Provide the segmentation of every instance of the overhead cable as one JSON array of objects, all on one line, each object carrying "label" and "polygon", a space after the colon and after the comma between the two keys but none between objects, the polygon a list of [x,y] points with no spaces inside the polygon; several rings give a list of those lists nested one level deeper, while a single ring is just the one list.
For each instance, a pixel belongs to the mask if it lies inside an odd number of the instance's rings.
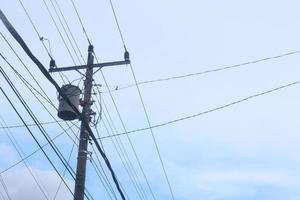
[{"label": "overhead cable", "polygon": [[25,126],[28,131],[36,143],[42,151],[46,158],[53,168],[57,174],[64,183],[67,188],[72,195],[73,197],[74,195],[72,191],[57,169],[54,164],[51,160],[50,158],[42,147],[40,143],[37,139],[33,134],[29,127],[25,125],[27,124],[26,123],[23,118],[18,111],[3,89],[0,86],[0,89],[11,106],[17,114],[20,119]]},{"label": "overhead cable", "polygon": [[[2,174],[10,170],[24,161],[28,159],[34,155],[48,145],[50,144],[48,142],[46,143],[29,154],[25,156],[20,160],[16,162],[10,166],[6,168],[1,171],[0,170],[0,174]],[[66,129],[66,130],[58,134],[54,137],[50,139],[51,142],[55,140],[64,134],[68,129]],[[74,124],[69,128],[71,128],[76,125]],[[25,125],[24,126],[24,127],[28,126],[29,127],[27,124]]]},{"label": "overhead cable", "polygon": [[[300,54],[300,50],[298,51],[294,51],[278,55],[264,58],[250,61],[245,62],[233,65],[223,67],[219,67],[209,70],[202,71],[198,72],[181,75],[162,78],[137,82],[138,85],[142,85],[159,82],[167,81],[184,78],[195,76],[197,76],[211,73],[216,72],[222,71],[235,68],[241,67],[267,61],[281,58],[294,55]],[[112,90],[110,91],[116,91],[125,89],[133,87],[136,87],[136,83],[132,83],[134,84],[123,85],[125,86],[119,86],[118,89]]]},{"label": "overhead cable", "polygon": [[277,87],[273,89],[269,90],[259,93],[255,94],[239,100],[232,102],[228,104],[210,109],[209,110],[198,113],[173,120],[148,127],[137,129],[130,131],[125,132],[110,136],[105,136],[98,139],[103,139],[107,138],[114,137],[122,135],[126,135],[132,133],[139,132],[143,131],[148,130],[151,128],[157,128],[169,125],[175,123],[198,117],[204,115],[220,110],[227,108],[246,101],[268,94],[287,88],[292,86],[297,85],[300,83],[300,81],[296,81],[291,83]]},{"label": "overhead cable", "polygon": [[[13,134],[10,130],[11,129],[5,129],[5,133],[9,140],[12,145],[17,152],[19,156],[20,157],[31,176],[38,187],[40,191],[47,200],[49,200],[48,195],[49,197],[49,194],[46,188],[37,175],[38,174],[34,174],[33,171],[30,166],[29,162],[25,160],[23,160],[23,158],[25,154],[24,152],[17,141]],[[0,116],[1,121],[2,119],[2,123],[0,120],[0,124],[3,126],[4,124],[6,127],[6,123],[1,115]],[[46,193],[47,191],[47,195]]]},{"label": "overhead cable", "polygon": [[[56,82],[50,75],[46,69],[42,64],[32,53],[29,49],[24,41],[14,28],[10,23],[3,13],[1,9],[0,11],[0,17],[2,21],[8,30],[21,46],[23,49],[32,60],[38,67],[44,75],[54,86],[62,97],[74,111],[79,116],[81,116],[81,114],[77,108],[73,105],[69,99],[64,93]],[[88,124],[84,119],[83,123],[89,133],[97,148],[104,160],[111,174],[119,193],[123,200],[125,200],[125,197],[121,189],[115,174],[109,161],[105,154],[101,148],[97,140]]]},{"label": "overhead cable", "polygon": [[148,113],[144,102],[143,99],[140,89],[137,83],[137,79],[135,74],[134,71],[132,64],[130,64],[130,68],[135,82],[136,83],[136,87],[138,92],[138,95],[142,105],[144,113],[146,117],[149,129],[151,133],[152,138],[155,145],[155,148],[157,152],[161,166],[163,170],[164,175],[167,182],[170,193],[173,200],[175,200],[174,192],[169,179],[162,157],[159,147],[159,146],[153,131]]}]

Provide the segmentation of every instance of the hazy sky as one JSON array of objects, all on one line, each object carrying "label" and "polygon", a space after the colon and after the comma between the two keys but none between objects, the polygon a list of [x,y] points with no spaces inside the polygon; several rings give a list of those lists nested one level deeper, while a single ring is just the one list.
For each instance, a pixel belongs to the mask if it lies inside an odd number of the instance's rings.
[{"label": "hazy sky", "polygon": [[[299,200],[300,192],[299,120],[300,102],[299,84],[236,105],[191,119],[153,129],[176,200],[268,200]],[[300,50],[300,29],[298,25],[300,2],[295,0],[247,0],[243,1],[233,0],[191,0],[181,1],[177,0],[125,1],[113,0],[117,15],[138,81],[144,81],[199,72],[279,55]],[[199,113],[284,85],[300,80],[299,55],[296,54],[280,58],[217,72],[191,77],[141,85],[140,87],[151,122],[154,125]],[[100,62],[122,60],[124,51],[108,0],[92,0],[84,1],[74,0]],[[167,186],[150,131],[144,131],[129,134],[156,199],[172,199]],[[58,67],[74,65],[48,13],[43,1],[22,0],[24,5],[28,11],[40,35],[50,41],[51,51]],[[49,58],[18,0],[0,1],[0,7],[27,43],[29,47],[45,66],[49,66]],[[147,122],[135,87],[112,92],[127,130],[132,130],[147,127]],[[13,199],[40,199],[44,198],[23,163],[1,174]],[[40,151],[28,160],[28,164],[41,181],[52,199],[60,180]],[[139,199],[110,139],[102,139],[104,148],[122,184],[130,199]],[[3,67],[41,122],[54,121],[4,61],[0,58],[0,66]],[[59,2],[85,61],[88,44],[70,0]],[[6,37],[52,100],[57,105],[56,92],[27,56],[1,23],[0,31]],[[134,83],[129,66],[104,68],[103,72],[111,89]],[[0,129],[0,167],[1,171],[20,160],[4,129]],[[88,164],[87,187],[96,199],[109,199],[89,161]],[[38,148],[25,128],[14,128],[8,134],[13,134],[26,155]],[[39,88],[1,37],[0,42],[0,51],[12,64],[34,87]],[[9,125],[17,125],[22,123],[0,92],[0,123],[4,121]],[[126,136],[120,136],[147,195],[147,200],[151,197]],[[114,121],[118,133],[124,132],[110,97],[106,92],[101,95]],[[1,75],[0,84],[11,98],[28,124],[33,123]],[[67,159],[71,151],[73,143],[65,133],[55,142]],[[50,135],[55,136],[63,131],[58,125],[53,124],[44,127]],[[45,0],[51,11],[74,57],[74,53],[61,27],[49,0]],[[46,150],[61,173],[65,170],[48,146]],[[56,199],[72,199],[70,194],[64,186]],[[99,90],[108,91],[99,72],[94,77],[96,82],[103,85]],[[71,81],[81,77],[77,72],[64,73]],[[37,128],[31,127],[34,133],[42,143],[46,142]],[[108,134],[102,122],[98,126],[101,137]],[[56,110],[43,99],[41,100],[56,118]],[[75,169],[76,153],[72,152],[70,163]],[[52,74],[59,84],[64,84],[58,74]],[[6,199],[3,186],[0,185],[1,199]],[[73,190],[73,181],[68,174],[66,179]],[[74,81],[82,87],[82,82]],[[75,58],[75,65],[80,63]]]}]

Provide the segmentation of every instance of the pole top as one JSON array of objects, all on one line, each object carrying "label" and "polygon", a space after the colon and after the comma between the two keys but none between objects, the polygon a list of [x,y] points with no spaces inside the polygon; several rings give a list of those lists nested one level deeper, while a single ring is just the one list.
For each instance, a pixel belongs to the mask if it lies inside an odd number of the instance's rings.
[{"label": "pole top", "polygon": [[94,47],[92,47],[94,46],[90,44],[88,48],[88,52],[93,52]]}]

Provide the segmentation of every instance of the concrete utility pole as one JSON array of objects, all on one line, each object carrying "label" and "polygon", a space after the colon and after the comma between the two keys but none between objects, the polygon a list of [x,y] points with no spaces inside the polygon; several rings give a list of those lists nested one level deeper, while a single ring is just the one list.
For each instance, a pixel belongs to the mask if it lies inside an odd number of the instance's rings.
[{"label": "concrete utility pole", "polygon": [[79,145],[77,161],[77,165],[75,185],[74,200],[84,200],[85,189],[86,169],[86,164],[88,153],[89,132],[86,126],[89,125],[92,112],[91,108],[92,104],[91,97],[92,93],[93,79],[93,68],[96,67],[100,68],[104,67],[120,65],[130,64],[129,53],[125,52],[123,61],[119,61],[102,63],[94,64],[93,46],[89,44],[88,50],[88,54],[87,65],[72,66],[70,67],[57,68],[53,60],[50,63],[50,67],[49,72],[55,72],[68,71],[73,70],[86,69],[84,84],[84,95],[82,103],[81,124],[80,138]]},{"label": "concrete utility pole", "polygon": [[88,146],[89,136],[86,125],[90,123],[91,106],[92,104],[91,99],[93,75],[93,66],[92,66],[94,61],[93,50],[93,46],[89,44],[88,51],[88,56],[87,63],[86,76],[84,82],[84,95],[83,102],[82,117],[79,146],[77,161],[76,179],[75,184],[74,200],[84,200],[85,179],[86,171],[86,165],[88,150]]}]

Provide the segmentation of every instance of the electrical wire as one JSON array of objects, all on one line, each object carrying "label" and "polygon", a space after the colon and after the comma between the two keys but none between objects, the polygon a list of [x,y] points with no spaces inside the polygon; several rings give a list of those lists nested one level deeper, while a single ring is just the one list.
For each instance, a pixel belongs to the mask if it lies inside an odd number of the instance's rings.
[{"label": "electrical wire", "polygon": [[78,52],[79,52],[81,59],[82,57],[83,62],[85,62],[81,51],[78,45],[72,32],[69,26],[66,18],[62,11],[61,7],[57,1],[58,0],[55,0],[55,3],[63,19],[63,20],[65,23],[69,32],[74,43],[76,47]]},{"label": "electrical wire", "polygon": [[12,199],[8,191],[8,189],[6,184],[1,174],[0,176],[0,181],[2,186],[3,186],[5,194],[6,194],[9,200],[13,200]]},{"label": "electrical wire", "polygon": [[[140,199],[145,199],[146,196],[144,190],[140,184],[139,183],[138,179],[139,179],[131,161],[130,160],[127,152],[122,142],[118,137],[115,142],[112,137],[111,140],[119,158],[120,159],[123,166],[124,166],[125,170],[137,193]],[[105,128],[107,133],[110,135],[112,135],[108,129],[108,127],[105,122],[104,120],[105,120],[106,120],[109,125],[110,129],[112,130],[111,126],[108,120],[106,115],[104,115],[104,119],[102,122]],[[97,126],[96,128],[96,129],[98,133]]]},{"label": "electrical wire", "polygon": [[[25,12],[26,15],[35,31],[38,36],[38,38],[40,41],[42,37],[43,38],[40,34],[35,25],[33,22],[33,21],[24,5],[21,0],[18,0],[21,5],[21,6]],[[43,42],[42,43],[42,44],[47,53],[50,58],[51,59],[52,59],[52,55],[51,54]]]},{"label": "electrical wire", "polygon": [[[27,10],[22,2],[22,0],[18,0],[26,15],[34,29],[39,38],[39,39],[44,47],[44,48],[47,52],[47,53],[51,60],[53,59],[53,58],[50,51],[48,50],[43,41],[42,41],[44,37],[41,36],[37,29],[37,28],[34,23]],[[59,73],[61,77],[65,75],[61,72]],[[66,80],[69,82],[70,82],[67,78]],[[64,83],[64,80],[62,77],[63,81]]]},{"label": "electrical wire", "polygon": [[[42,147],[38,140],[37,139],[33,134],[31,130],[26,125],[26,123],[23,118],[18,111],[9,98],[6,94],[4,90],[3,90],[1,86],[0,89],[6,98],[9,103],[16,113],[20,119],[26,127],[26,128],[32,137],[35,141],[36,143],[42,151],[48,161],[54,169],[57,174],[64,183],[67,188],[72,195],[73,197],[74,195],[72,191],[61,175],[57,169],[54,164],[49,157]],[[51,144],[50,142],[49,144]]]},{"label": "electrical wire", "polygon": [[72,5],[76,13],[78,19],[80,23],[84,34],[90,46],[91,44],[91,43],[88,35],[84,26],[81,18],[78,11],[77,6],[76,6],[74,1],[72,0],[71,1]]},{"label": "electrical wire", "polygon": [[120,35],[120,37],[122,41],[125,51],[127,51],[127,50],[124,38],[119,22],[115,9],[114,5],[112,1],[113,0],[109,0],[110,4],[114,17],[116,25],[117,25],[118,31]]},{"label": "electrical wire", "polygon": [[[74,46],[74,43],[73,45],[74,40],[74,36],[72,37],[72,32],[71,35],[70,33],[71,37],[70,39],[70,37],[68,32],[69,28],[68,30],[68,26],[67,24],[67,29],[65,26],[55,6],[52,0],[50,0],[50,2],[57,17],[61,26],[62,27],[65,34],[69,43],[71,46],[76,57],[78,62],[82,64],[82,61],[83,60],[83,62],[85,62],[81,53],[78,53],[80,54],[79,56]],[[45,4],[46,4],[45,0],[43,0]],[[47,13],[51,14],[50,11]],[[71,38],[73,39],[73,43],[72,41]],[[77,48],[78,51],[79,48]],[[83,59],[81,60],[80,59],[80,58]],[[78,45],[76,46],[78,47]],[[53,19],[54,21],[54,18]],[[75,42],[76,44],[76,41]]]},{"label": "electrical wire", "polygon": [[[46,147],[46,146],[50,144],[47,142],[46,144],[42,145],[41,144],[41,148],[38,148],[31,153],[25,156],[20,160],[8,167],[0,172],[0,174],[2,174],[10,170],[18,165],[31,157],[37,153],[42,149]],[[67,130],[64,131],[58,134],[54,137],[49,140],[52,142],[57,139],[64,134]],[[76,125],[74,123],[74,125],[70,127],[72,128],[72,127]],[[26,127],[26,125],[23,126]],[[29,127],[28,125],[27,127]]]},{"label": "electrical wire", "polygon": [[[71,159],[71,157],[75,148],[74,147],[76,146],[76,142],[75,139],[72,145],[70,153],[68,157],[67,163],[69,164],[69,163]],[[56,190],[53,200],[54,200],[56,199],[59,192],[61,188],[63,182],[61,180],[58,187]],[[64,168],[63,175],[61,176],[65,177],[67,170],[65,169]],[[78,136],[78,133],[77,134]]]},{"label": "electrical wire", "polygon": [[198,117],[204,115],[220,110],[233,106],[258,97],[275,92],[292,86],[300,84],[300,81],[297,81],[284,85],[259,93],[252,95],[247,97],[230,103],[217,107],[198,113],[173,120],[148,127],[137,129],[134,130],[121,133],[111,136],[107,136],[99,138],[97,139],[102,139],[119,136],[122,135],[127,135],[127,134],[139,132],[147,130],[161,127],[166,126],[171,124],[176,123],[190,119]]},{"label": "electrical wire", "polygon": [[138,92],[138,95],[142,105],[144,113],[146,117],[149,129],[151,133],[152,138],[155,145],[155,148],[158,155],[161,166],[163,170],[164,175],[167,182],[170,193],[173,200],[175,200],[174,192],[169,179],[165,166],[159,147],[157,140],[154,134],[150,120],[145,104],[139,87],[137,83],[137,79],[135,74],[133,68],[132,64],[130,64],[130,68],[135,82],[136,83],[136,87]]},{"label": "electrical wire", "polygon": [[[0,126],[0,129],[10,129],[19,128],[23,128],[25,127],[24,123],[23,125],[21,124],[17,124],[19,125],[12,125],[4,126]],[[55,124],[58,122],[56,121],[50,121],[48,122],[41,122],[40,124],[44,126],[44,125],[48,125]],[[29,127],[36,126],[36,124],[28,124],[27,126]]]},{"label": "electrical wire", "polygon": [[[24,41],[11,24],[5,16],[1,10],[0,11],[0,18],[6,27],[12,35],[18,42],[26,53],[28,55],[41,71],[44,75],[53,85],[57,90],[58,92],[62,97],[78,116],[81,116],[81,114],[78,110],[71,102],[68,97],[64,94],[59,86],[56,82],[50,75],[43,65],[41,63],[32,53]],[[97,148],[104,160],[109,170],[119,193],[123,200],[125,199],[125,197],[121,189],[114,171],[113,170],[111,165],[106,155],[101,148],[96,138],[88,124],[89,123],[84,120],[81,121],[89,133],[90,136],[94,142]]]},{"label": "electrical wire", "polygon": [[[264,58],[250,61],[245,62],[233,65],[222,67],[217,67],[210,70],[208,70],[192,73],[182,75],[174,76],[163,78],[156,79],[137,82],[137,85],[144,85],[152,83],[161,82],[179,79],[186,78],[194,76],[198,76],[216,72],[237,68],[245,66],[259,63],[276,59],[278,59],[294,55],[296,55],[300,54],[300,51],[291,51],[293,52],[289,52],[282,54],[278,55]],[[126,88],[136,87],[136,83],[132,83],[134,84],[125,84],[124,86],[120,85],[119,85],[118,89],[111,90],[111,92],[115,92],[121,90],[128,89]],[[108,93],[108,91],[104,91],[103,93]]]},{"label": "electrical wire", "polygon": [[[40,86],[39,84],[28,69],[23,62],[16,53],[4,36],[2,35],[5,40],[14,52],[17,57],[18,57],[20,61],[29,73],[39,86],[41,90],[42,90],[49,100],[50,101],[51,101],[50,99],[44,91]],[[4,57],[2,54],[0,54],[3,59],[8,63],[13,70],[19,77],[24,83],[25,80],[25,85],[27,86],[28,84],[32,87],[30,88],[33,88],[36,92],[37,90],[29,84],[28,81],[21,76],[10,64]],[[47,111],[52,117],[55,121],[56,120],[52,114],[50,113],[48,109],[44,107]],[[42,105],[43,105],[33,92],[31,91],[32,93]],[[48,102],[52,105],[54,104],[52,102]],[[39,93],[44,99],[46,98]],[[53,107],[57,110],[55,106]],[[71,137],[68,134],[69,138]],[[61,128],[63,129],[62,125]],[[28,88],[29,90],[31,89],[29,88]],[[66,124],[68,125],[67,122]],[[60,184],[61,186],[61,183]]]},{"label": "electrical wire", "polygon": [[[111,140],[116,151],[118,156],[120,159],[130,179],[140,198],[147,198],[145,192],[143,188],[140,183],[139,178],[135,169],[134,168],[127,151],[122,141],[118,136],[115,140]],[[106,130],[109,135],[113,134],[113,132],[117,133],[115,124],[114,123],[109,112],[105,103],[104,99],[103,98],[101,103],[98,97],[97,100],[98,104],[103,104],[104,109],[103,112],[104,120],[103,118],[102,122]],[[97,86],[98,94],[100,94],[99,88]],[[97,127],[95,127],[97,132],[98,134],[98,130]],[[105,119],[108,125],[109,126],[106,125],[105,121]],[[108,126],[111,130],[109,132]],[[107,114],[104,113],[106,112]]]},{"label": "electrical wire", "polygon": [[[78,18],[80,22],[82,28],[84,32],[89,44],[91,45],[91,43],[86,31],[80,16],[75,4],[73,0],[71,0],[73,7],[74,8]],[[140,167],[142,171],[144,170],[141,167],[140,161],[138,161]],[[132,149],[135,151],[131,141],[130,141]],[[135,153],[136,158],[138,158],[136,152]],[[146,178],[146,182],[148,183],[148,187],[149,185],[148,181]],[[145,173],[143,171],[143,174],[145,178]],[[126,47],[124,44],[124,48],[126,49]],[[107,82],[106,85],[107,86],[108,86]],[[97,60],[97,57],[96,58]]]},{"label": "electrical wire", "polygon": [[[75,66],[76,64],[76,63],[74,58],[64,38],[54,18],[46,2],[44,1],[46,0],[42,0],[46,8],[47,12],[51,18],[54,25],[55,25],[56,29],[58,32],[61,38],[64,45],[67,50],[70,57],[74,64]],[[69,80],[68,82],[70,82]]]},{"label": "electrical wire", "polygon": [[[54,152],[58,152],[57,156],[58,155],[60,159],[63,163],[66,168],[66,169],[70,174],[73,178],[75,180],[74,174],[75,174],[74,170],[70,166],[64,157],[60,152],[54,143],[53,142],[53,146],[56,148],[52,150],[56,151]],[[30,91],[39,102],[53,119],[56,120],[54,116],[51,113],[45,106],[38,98],[29,87],[25,84]],[[0,54],[2,57],[11,68],[15,71],[16,71],[10,63],[3,57],[1,53]],[[75,144],[75,142],[67,132],[66,133],[69,137]],[[60,123],[56,123],[64,130],[65,130]],[[41,130],[39,126],[37,127],[42,131],[44,131],[44,129]],[[70,129],[74,134],[77,137],[75,133],[74,133],[72,129]],[[44,132],[46,134],[44,135],[46,138],[47,134],[48,133]],[[85,195],[89,195],[87,189],[87,194]],[[53,148],[51,144],[50,142],[50,146]],[[23,81],[24,77],[23,79],[20,79]],[[50,139],[49,135],[48,138],[49,139]],[[19,75],[18,72],[17,74]],[[69,126],[67,123],[66,124]],[[92,196],[91,198],[93,199]],[[47,138],[46,139],[47,141]]]},{"label": "electrical wire", "polygon": [[[45,198],[45,199],[49,200],[49,197],[48,199],[49,194],[47,190],[44,185],[40,180],[40,178],[36,175],[34,175],[33,171],[30,167],[30,165],[27,160],[27,163],[25,159],[23,162],[28,171],[34,180],[34,181]],[[23,157],[25,154],[24,152],[18,143],[12,132],[11,133],[10,129],[5,129],[5,133],[11,143],[21,159],[23,159]],[[2,122],[0,121],[0,125],[4,126],[3,125],[3,124],[6,125],[6,124],[2,116],[0,114],[0,118],[2,121]],[[47,191],[47,195],[46,192],[46,190]]]}]

